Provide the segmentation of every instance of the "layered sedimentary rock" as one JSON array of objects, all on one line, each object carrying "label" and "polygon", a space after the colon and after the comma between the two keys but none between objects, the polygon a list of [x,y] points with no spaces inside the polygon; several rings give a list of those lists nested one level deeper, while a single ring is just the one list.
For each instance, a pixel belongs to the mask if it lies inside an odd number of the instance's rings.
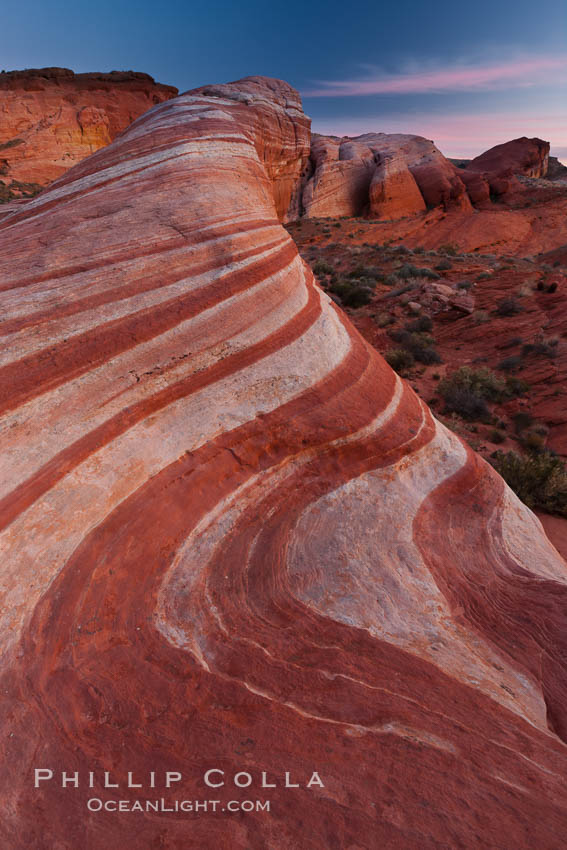
[{"label": "layered sedimentary rock", "polygon": [[72,166],[111,141],[134,120],[154,105],[175,96],[178,89],[157,83],[147,74],[131,72],[91,73],[74,74],[71,70],[60,68],[47,68],[0,73],[0,179],[16,192],[20,183],[43,186],[60,176]]},{"label": "layered sedimentary rock", "polygon": [[472,209],[465,187],[454,165],[442,155],[432,142],[421,137],[399,134],[369,133],[352,139],[347,137],[339,138],[314,135],[312,145],[312,172],[303,191],[303,207],[306,216],[314,217],[367,214],[381,218],[398,218],[424,211],[426,207],[442,206],[448,208]]},{"label": "layered sedimentary rock", "polygon": [[537,138],[523,137],[495,146],[469,162],[466,171],[487,172],[498,174],[509,172],[513,174],[536,178],[546,177],[548,168],[550,143]]},{"label": "layered sedimentary rock", "polygon": [[369,191],[370,210],[373,216],[382,219],[395,219],[425,211],[426,207],[424,199],[412,174],[403,158],[394,155],[382,157],[373,175]]},{"label": "layered sedimentary rock", "polygon": [[[252,78],[217,89],[201,89],[155,107],[106,148],[78,165],[46,191],[0,220],[3,352],[0,376],[3,441],[0,514],[2,667],[0,713],[3,847],[18,848],[273,848],[559,848],[567,830],[566,568],[533,514],[516,499],[492,469],[434,419],[425,405],[364,340],[318,286],[282,226],[291,178],[303,160],[308,125],[295,92],[283,83]],[[271,800],[271,812],[89,813],[87,800],[162,799]],[[201,777],[209,768],[223,770],[228,785],[210,791]],[[33,768],[52,769],[56,778],[33,788]],[[253,775],[254,787],[236,788],[230,778],[241,770]],[[173,793],[162,789],[165,770],[183,774]],[[79,772],[79,787],[62,789],[60,771]],[[120,789],[100,787],[105,770]],[[305,787],[314,770],[323,783]],[[262,772],[275,788],[261,789]]]}]

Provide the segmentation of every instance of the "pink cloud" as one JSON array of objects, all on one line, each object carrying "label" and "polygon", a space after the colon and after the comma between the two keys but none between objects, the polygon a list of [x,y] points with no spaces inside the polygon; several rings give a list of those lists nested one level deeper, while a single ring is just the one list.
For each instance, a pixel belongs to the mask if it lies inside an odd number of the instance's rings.
[{"label": "pink cloud", "polygon": [[374,77],[341,81],[320,81],[319,87],[303,92],[304,97],[340,97],[385,94],[426,93],[450,91],[482,90],[506,87],[524,87],[547,81],[551,73],[567,69],[567,56],[555,57],[551,56],[522,58],[498,63],[480,63],[467,66],[448,67],[409,73],[401,73],[394,75],[379,73]]},{"label": "pink cloud", "polygon": [[473,157],[495,145],[523,135],[539,137],[551,141],[553,154],[565,159],[567,147],[567,114],[564,118],[550,112],[528,115],[517,113],[486,113],[434,115],[429,112],[420,114],[396,115],[383,115],[372,118],[341,118],[313,121],[313,131],[324,135],[355,136],[368,132],[403,133],[419,135],[433,140],[445,155],[453,157]]}]

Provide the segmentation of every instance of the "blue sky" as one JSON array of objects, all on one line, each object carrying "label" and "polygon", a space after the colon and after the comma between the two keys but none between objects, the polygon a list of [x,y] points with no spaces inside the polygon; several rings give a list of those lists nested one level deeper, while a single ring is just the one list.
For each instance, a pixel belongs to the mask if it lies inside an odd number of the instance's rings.
[{"label": "blue sky", "polygon": [[27,0],[3,6],[0,36],[0,67],[7,69],[60,65],[79,71],[123,69],[146,71],[158,80],[178,86],[181,91],[210,82],[222,82],[255,73],[284,78],[299,89],[316,132],[355,135],[366,131],[411,132],[433,138],[448,156],[471,156],[497,143],[522,134],[550,139],[554,151],[567,161],[567,5],[564,0],[479,0],[467,6],[442,0],[398,0],[392,3],[334,0],[274,4],[257,0],[185,0],[136,0],[73,0]]}]

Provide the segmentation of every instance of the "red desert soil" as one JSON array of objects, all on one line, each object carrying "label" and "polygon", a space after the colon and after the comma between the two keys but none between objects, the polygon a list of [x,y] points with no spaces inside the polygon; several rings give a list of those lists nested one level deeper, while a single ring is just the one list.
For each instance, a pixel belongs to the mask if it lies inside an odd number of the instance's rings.
[{"label": "red desert soil", "polygon": [[178,93],[176,88],[157,83],[149,75],[135,72],[89,73],[74,74],[72,70],[61,68],[44,68],[0,73],[0,199],[31,195],[61,175],[78,162],[109,143],[138,117],[154,105],[173,97]]},{"label": "red desert soil", "polygon": [[[159,105],[108,145],[69,171],[39,196],[11,209],[0,221],[4,349],[0,373],[2,444],[0,523],[2,605],[0,824],[2,846],[15,850],[167,848],[174,850],[484,849],[559,850],[567,832],[567,571],[540,524],[485,461],[432,415],[409,382],[401,380],[315,280],[280,221],[294,217],[309,158],[309,124],[296,91],[281,81],[257,77],[197,90]],[[376,223],[311,221],[291,228],[303,248],[346,265],[353,255],[393,269],[401,262],[437,264],[444,256],[398,255],[370,244],[387,238]],[[271,812],[86,813],[91,797],[102,799],[271,799]],[[558,279],[557,292],[522,294],[524,335],[550,317],[563,291],[563,273],[514,259],[510,269],[495,269],[503,288]],[[495,291],[410,290],[414,296],[463,314],[463,344],[475,347],[470,298],[489,301]],[[399,325],[409,308],[379,282],[373,305],[351,316],[376,344],[373,313],[390,311]],[[488,270],[499,261],[457,257],[442,283]],[[211,794],[202,777],[209,768],[223,769],[228,784]],[[446,350],[458,348],[440,310],[433,321]],[[54,768],[56,781],[32,787],[35,767]],[[253,775],[254,788],[236,789],[230,777],[242,770]],[[80,787],[61,790],[61,770],[80,773]],[[165,770],[183,774],[173,794],[162,787]],[[493,329],[498,338],[514,323],[498,320]],[[100,787],[104,770],[121,789]],[[324,785],[305,786],[316,769]],[[278,788],[262,791],[262,772]],[[96,775],[96,792],[85,784],[91,769]],[[129,773],[144,789],[126,789]],[[286,772],[299,788],[283,789]],[[148,789],[150,770],[160,791]]]}]

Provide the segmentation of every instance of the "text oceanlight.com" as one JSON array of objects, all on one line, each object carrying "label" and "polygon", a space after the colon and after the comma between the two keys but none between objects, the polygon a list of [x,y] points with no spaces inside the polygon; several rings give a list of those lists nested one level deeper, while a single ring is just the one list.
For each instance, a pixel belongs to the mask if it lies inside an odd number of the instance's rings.
[{"label": "text oceanlight.com", "polygon": [[154,812],[163,813],[170,812],[177,813],[181,812],[199,814],[199,813],[266,812],[270,811],[270,800],[230,800],[225,802],[218,800],[167,800],[163,798],[156,800],[103,800],[99,798],[90,798],[87,802],[87,808],[92,812]]}]

